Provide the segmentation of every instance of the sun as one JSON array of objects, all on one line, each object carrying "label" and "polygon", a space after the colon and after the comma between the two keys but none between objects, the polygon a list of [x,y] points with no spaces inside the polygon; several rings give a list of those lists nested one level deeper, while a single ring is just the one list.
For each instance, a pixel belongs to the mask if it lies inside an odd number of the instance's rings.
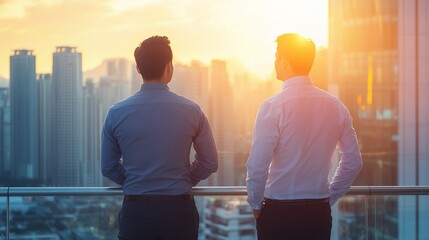
[{"label": "sun", "polygon": [[273,35],[279,35],[288,32],[297,33],[312,39],[316,44],[316,46],[328,46],[328,1],[316,0],[307,0],[293,1],[287,0],[285,1],[272,1],[271,9],[272,13],[267,16],[273,25],[271,29]]}]

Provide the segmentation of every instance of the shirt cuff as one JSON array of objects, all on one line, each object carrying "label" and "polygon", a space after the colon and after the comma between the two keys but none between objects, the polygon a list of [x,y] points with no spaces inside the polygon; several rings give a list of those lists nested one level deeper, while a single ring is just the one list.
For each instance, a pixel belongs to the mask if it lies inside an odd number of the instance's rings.
[{"label": "shirt cuff", "polygon": [[260,203],[256,203],[252,202],[249,198],[248,201],[248,202],[252,209],[255,210],[260,210],[262,209],[262,205],[263,201],[258,202]]}]

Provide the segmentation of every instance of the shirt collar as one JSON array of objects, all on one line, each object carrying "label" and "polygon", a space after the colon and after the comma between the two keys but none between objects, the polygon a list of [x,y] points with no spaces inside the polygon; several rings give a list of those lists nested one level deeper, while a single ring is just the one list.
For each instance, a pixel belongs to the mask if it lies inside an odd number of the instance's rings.
[{"label": "shirt collar", "polygon": [[169,90],[169,87],[165,84],[157,82],[150,82],[146,83],[143,83],[141,86],[141,87],[140,91],[147,90]]},{"label": "shirt collar", "polygon": [[311,81],[310,77],[306,76],[297,76],[287,79],[282,85],[282,89],[296,85],[312,85],[312,81]]}]

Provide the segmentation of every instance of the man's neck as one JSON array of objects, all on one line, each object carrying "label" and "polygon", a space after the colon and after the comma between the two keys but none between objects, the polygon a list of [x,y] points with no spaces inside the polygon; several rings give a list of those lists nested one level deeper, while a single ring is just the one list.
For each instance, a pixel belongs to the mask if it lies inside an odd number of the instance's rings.
[{"label": "man's neck", "polygon": [[160,80],[143,80],[143,83],[158,83],[167,85],[168,84]]},{"label": "man's neck", "polygon": [[281,81],[285,82],[290,79],[297,77],[308,77],[308,75],[296,74],[292,74],[288,75],[284,80]]}]

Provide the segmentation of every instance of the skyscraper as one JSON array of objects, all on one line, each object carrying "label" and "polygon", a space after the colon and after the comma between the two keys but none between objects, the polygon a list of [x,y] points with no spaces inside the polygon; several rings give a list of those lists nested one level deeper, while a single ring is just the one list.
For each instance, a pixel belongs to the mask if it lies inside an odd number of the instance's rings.
[{"label": "skyscraper", "polygon": [[[378,0],[372,1],[330,0],[330,35],[329,39],[330,69],[330,78],[338,88],[340,97],[348,107],[354,119],[354,123],[361,146],[364,168],[357,180],[356,184],[373,185],[420,185],[429,184],[428,172],[429,168],[429,127],[428,109],[429,99],[428,91],[429,75],[427,68],[429,61],[429,45],[427,40],[429,36],[429,3],[424,0]],[[380,198],[375,220],[386,229],[383,236],[398,239],[418,239],[428,233],[429,216],[420,212],[429,211],[429,204],[425,198],[411,197],[387,198]],[[376,228],[371,228],[367,231],[379,234]],[[409,210],[415,206],[415,211]]]},{"label": "skyscraper", "polygon": [[[399,113],[398,140],[398,185],[429,185],[429,106],[429,27],[429,2],[424,0],[398,0],[398,62],[399,94],[398,109]],[[422,196],[416,197],[404,197],[399,198],[398,207],[398,239],[422,239],[429,234],[429,199]]]},{"label": "skyscraper", "polygon": [[32,50],[15,50],[14,55],[10,56],[10,83],[11,105],[11,160],[13,163],[13,173],[15,178],[34,179],[38,178],[38,104],[37,87],[35,71],[35,62],[36,60]]},{"label": "skyscraper", "polygon": [[8,87],[0,87],[0,175],[6,178],[10,177],[12,171],[10,153],[11,155],[10,136],[10,123],[11,125],[10,118],[10,95]]},{"label": "skyscraper", "polygon": [[337,85],[339,90],[339,96],[349,110],[354,120],[354,124],[361,147],[362,156],[365,164],[363,169],[357,179],[355,184],[372,185],[397,185],[397,172],[398,96],[398,76],[397,72],[398,64],[397,21],[397,2],[388,0],[364,1],[352,1],[330,0],[330,33],[329,40],[330,68],[330,85]]},{"label": "skyscraper", "polygon": [[82,74],[82,58],[81,53],[77,51],[75,47],[59,46],[53,54],[53,97],[54,109],[52,129],[53,136],[52,140],[53,144],[54,154],[52,163],[55,167],[55,173],[54,182],[59,186],[77,186],[81,184],[82,180],[83,142],[83,97]]},{"label": "skyscraper", "polygon": [[52,93],[53,95],[52,86],[52,78],[51,74],[37,74],[38,82],[39,100],[38,104],[39,108],[39,165],[40,179],[44,184],[49,185],[54,185],[53,178],[55,170],[52,163],[53,161],[52,134],[53,104]]},{"label": "skyscraper", "polygon": [[219,169],[213,176],[208,179],[210,185],[236,185],[234,159],[235,161],[235,152],[234,144],[236,135],[235,135],[234,130],[235,120],[233,110],[234,103],[233,98],[233,93],[231,85],[228,79],[228,74],[225,61],[217,60],[212,60],[210,68],[210,95],[209,112],[208,117],[218,152],[219,160]]},{"label": "skyscraper", "polygon": [[100,123],[101,123],[100,119],[101,117],[99,103],[99,97],[96,91],[94,83],[92,79],[87,79],[84,90],[84,151],[83,174],[84,172],[83,181],[83,186],[102,186],[102,176],[100,173],[100,144],[101,146],[100,137],[101,128]]},{"label": "skyscraper", "polygon": [[[396,1],[382,0],[369,1],[337,0],[329,0],[329,27],[329,88],[336,88],[340,98],[350,111],[361,149],[364,166],[361,172],[355,181],[354,185],[397,185],[398,141],[398,70],[397,17],[398,5]],[[361,214],[359,200],[346,198],[338,203],[338,229],[343,229],[342,224],[346,218],[355,224],[349,224],[347,231],[332,234],[340,239],[350,238],[355,239],[361,236],[360,226],[365,217]],[[369,206],[369,211],[375,211],[377,222],[384,225],[385,232],[380,233],[378,229],[371,224],[367,230],[370,235],[384,234],[383,237],[396,239],[398,235],[397,227],[397,210],[394,206],[398,203],[394,198],[380,198],[377,211],[372,209],[373,205]]]}]

